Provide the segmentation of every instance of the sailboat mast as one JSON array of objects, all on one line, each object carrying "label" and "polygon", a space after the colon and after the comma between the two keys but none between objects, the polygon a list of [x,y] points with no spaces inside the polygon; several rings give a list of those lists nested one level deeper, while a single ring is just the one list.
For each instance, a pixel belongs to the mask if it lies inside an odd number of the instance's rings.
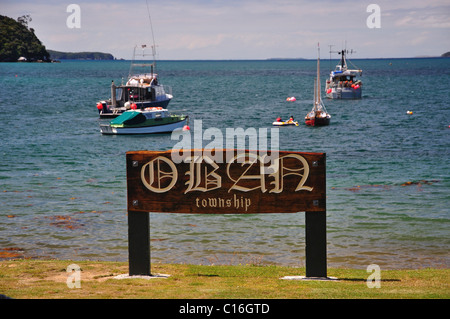
[{"label": "sailboat mast", "polygon": [[320,47],[318,42],[318,52],[317,69],[317,101],[319,104],[321,99],[320,92]]},{"label": "sailboat mast", "polygon": [[317,91],[316,93],[317,82],[316,84],[317,79],[315,79],[314,82],[314,110],[318,109],[317,108]]}]

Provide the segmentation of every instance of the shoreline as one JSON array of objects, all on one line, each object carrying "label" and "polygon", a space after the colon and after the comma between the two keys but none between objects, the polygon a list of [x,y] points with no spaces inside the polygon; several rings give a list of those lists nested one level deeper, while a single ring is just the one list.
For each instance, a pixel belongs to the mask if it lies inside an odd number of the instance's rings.
[{"label": "shoreline", "polygon": [[[263,58],[259,59],[163,59],[157,61],[159,62],[266,62],[301,62],[316,61],[316,58]],[[76,59],[56,59],[48,61],[0,61],[0,63],[55,63],[79,61],[80,62],[125,62],[129,63],[131,60],[122,58],[110,59],[89,59],[78,58]],[[419,60],[428,59],[446,59],[450,58],[450,57],[440,56],[426,56],[420,57],[389,57],[367,58],[352,58],[352,61],[357,60],[408,60],[415,59]],[[323,59],[323,61],[334,61],[338,62],[339,59],[334,58],[332,59]]]}]

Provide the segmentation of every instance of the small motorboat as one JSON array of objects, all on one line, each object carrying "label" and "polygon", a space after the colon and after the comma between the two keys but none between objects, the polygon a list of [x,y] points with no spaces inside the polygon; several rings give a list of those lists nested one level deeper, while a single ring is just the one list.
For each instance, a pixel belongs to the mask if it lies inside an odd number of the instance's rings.
[{"label": "small motorboat", "polygon": [[101,124],[100,129],[101,133],[106,135],[145,134],[171,133],[173,131],[181,129],[188,124],[188,116],[171,114],[168,110],[161,107],[150,107],[142,110],[140,109],[126,111],[114,119],[108,124]]},{"label": "small motorboat", "polygon": [[298,126],[298,122],[294,120],[293,116],[291,116],[288,120],[284,121],[279,117],[273,122],[273,126]]},{"label": "small motorboat", "polygon": [[291,121],[287,120],[289,121],[275,121],[273,122],[273,126],[297,126],[299,125],[297,121]]}]

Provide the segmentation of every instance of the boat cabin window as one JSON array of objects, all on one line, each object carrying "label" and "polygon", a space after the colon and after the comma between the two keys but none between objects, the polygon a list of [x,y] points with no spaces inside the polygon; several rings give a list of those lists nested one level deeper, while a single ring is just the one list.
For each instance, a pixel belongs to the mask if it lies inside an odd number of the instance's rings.
[{"label": "boat cabin window", "polygon": [[344,81],[351,82],[349,81],[354,82],[354,76],[347,76],[349,75],[345,76],[335,77],[334,80],[335,83],[342,82],[346,82]]},{"label": "boat cabin window", "polygon": [[127,101],[140,101],[153,100],[153,97],[152,90],[149,86],[149,88],[127,88],[128,93],[125,99]]},{"label": "boat cabin window", "polygon": [[139,90],[141,90],[141,99],[144,100],[151,100],[152,98],[152,94],[150,88],[144,88]]},{"label": "boat cabin window", "polygon": [[160,100],[165,98],[165,92],[163,87],[161,86],[156,86],[151,89],[154,90],[154,95],[156,100]]},{"label": "boat cabin window", "polygon": [[128,101],[133,101],[137,99],[138,99],[138,94],[135,89],[131,88],[127,88],[127,92],[126,99]]},{"label": "boat cabin window", "polygon": [[122,88],[116,88],[116,99],[118,100],[122,100],[122,95],[123,91]]},{"label": "boat cabin window", "polygon": [[154,112],[144,113],[145,117],[148,119],[156,119],[165,117],[169,116],[168,111],[160,111],[158,112]]}]

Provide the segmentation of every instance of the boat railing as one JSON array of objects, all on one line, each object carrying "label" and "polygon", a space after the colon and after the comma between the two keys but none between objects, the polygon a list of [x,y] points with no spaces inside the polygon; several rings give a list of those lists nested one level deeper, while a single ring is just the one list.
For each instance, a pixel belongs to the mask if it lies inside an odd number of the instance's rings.
[{"label": "boat railing", "polygon": [[[144,75],[140,75],[138,76],[134,76],[127,81],[126,86],[138,87],[143,88],[154,87],[156,91],[156,95],[165,95],[165,93],[172,95],[172,87],[167,85],[157,84],[159,82],[152,80],[153,79],[150,77],[145,77]],[[156,77],[153,78],[154,79],[156,79]]]},{"label": "boat railing", "polygon": [[335,85],[339,88],[354,88],[354,86],[359,86],[356,88],[359,88],[362,84],[361,80],[356,80],[358,81],[343,81],[335,82]]}]

